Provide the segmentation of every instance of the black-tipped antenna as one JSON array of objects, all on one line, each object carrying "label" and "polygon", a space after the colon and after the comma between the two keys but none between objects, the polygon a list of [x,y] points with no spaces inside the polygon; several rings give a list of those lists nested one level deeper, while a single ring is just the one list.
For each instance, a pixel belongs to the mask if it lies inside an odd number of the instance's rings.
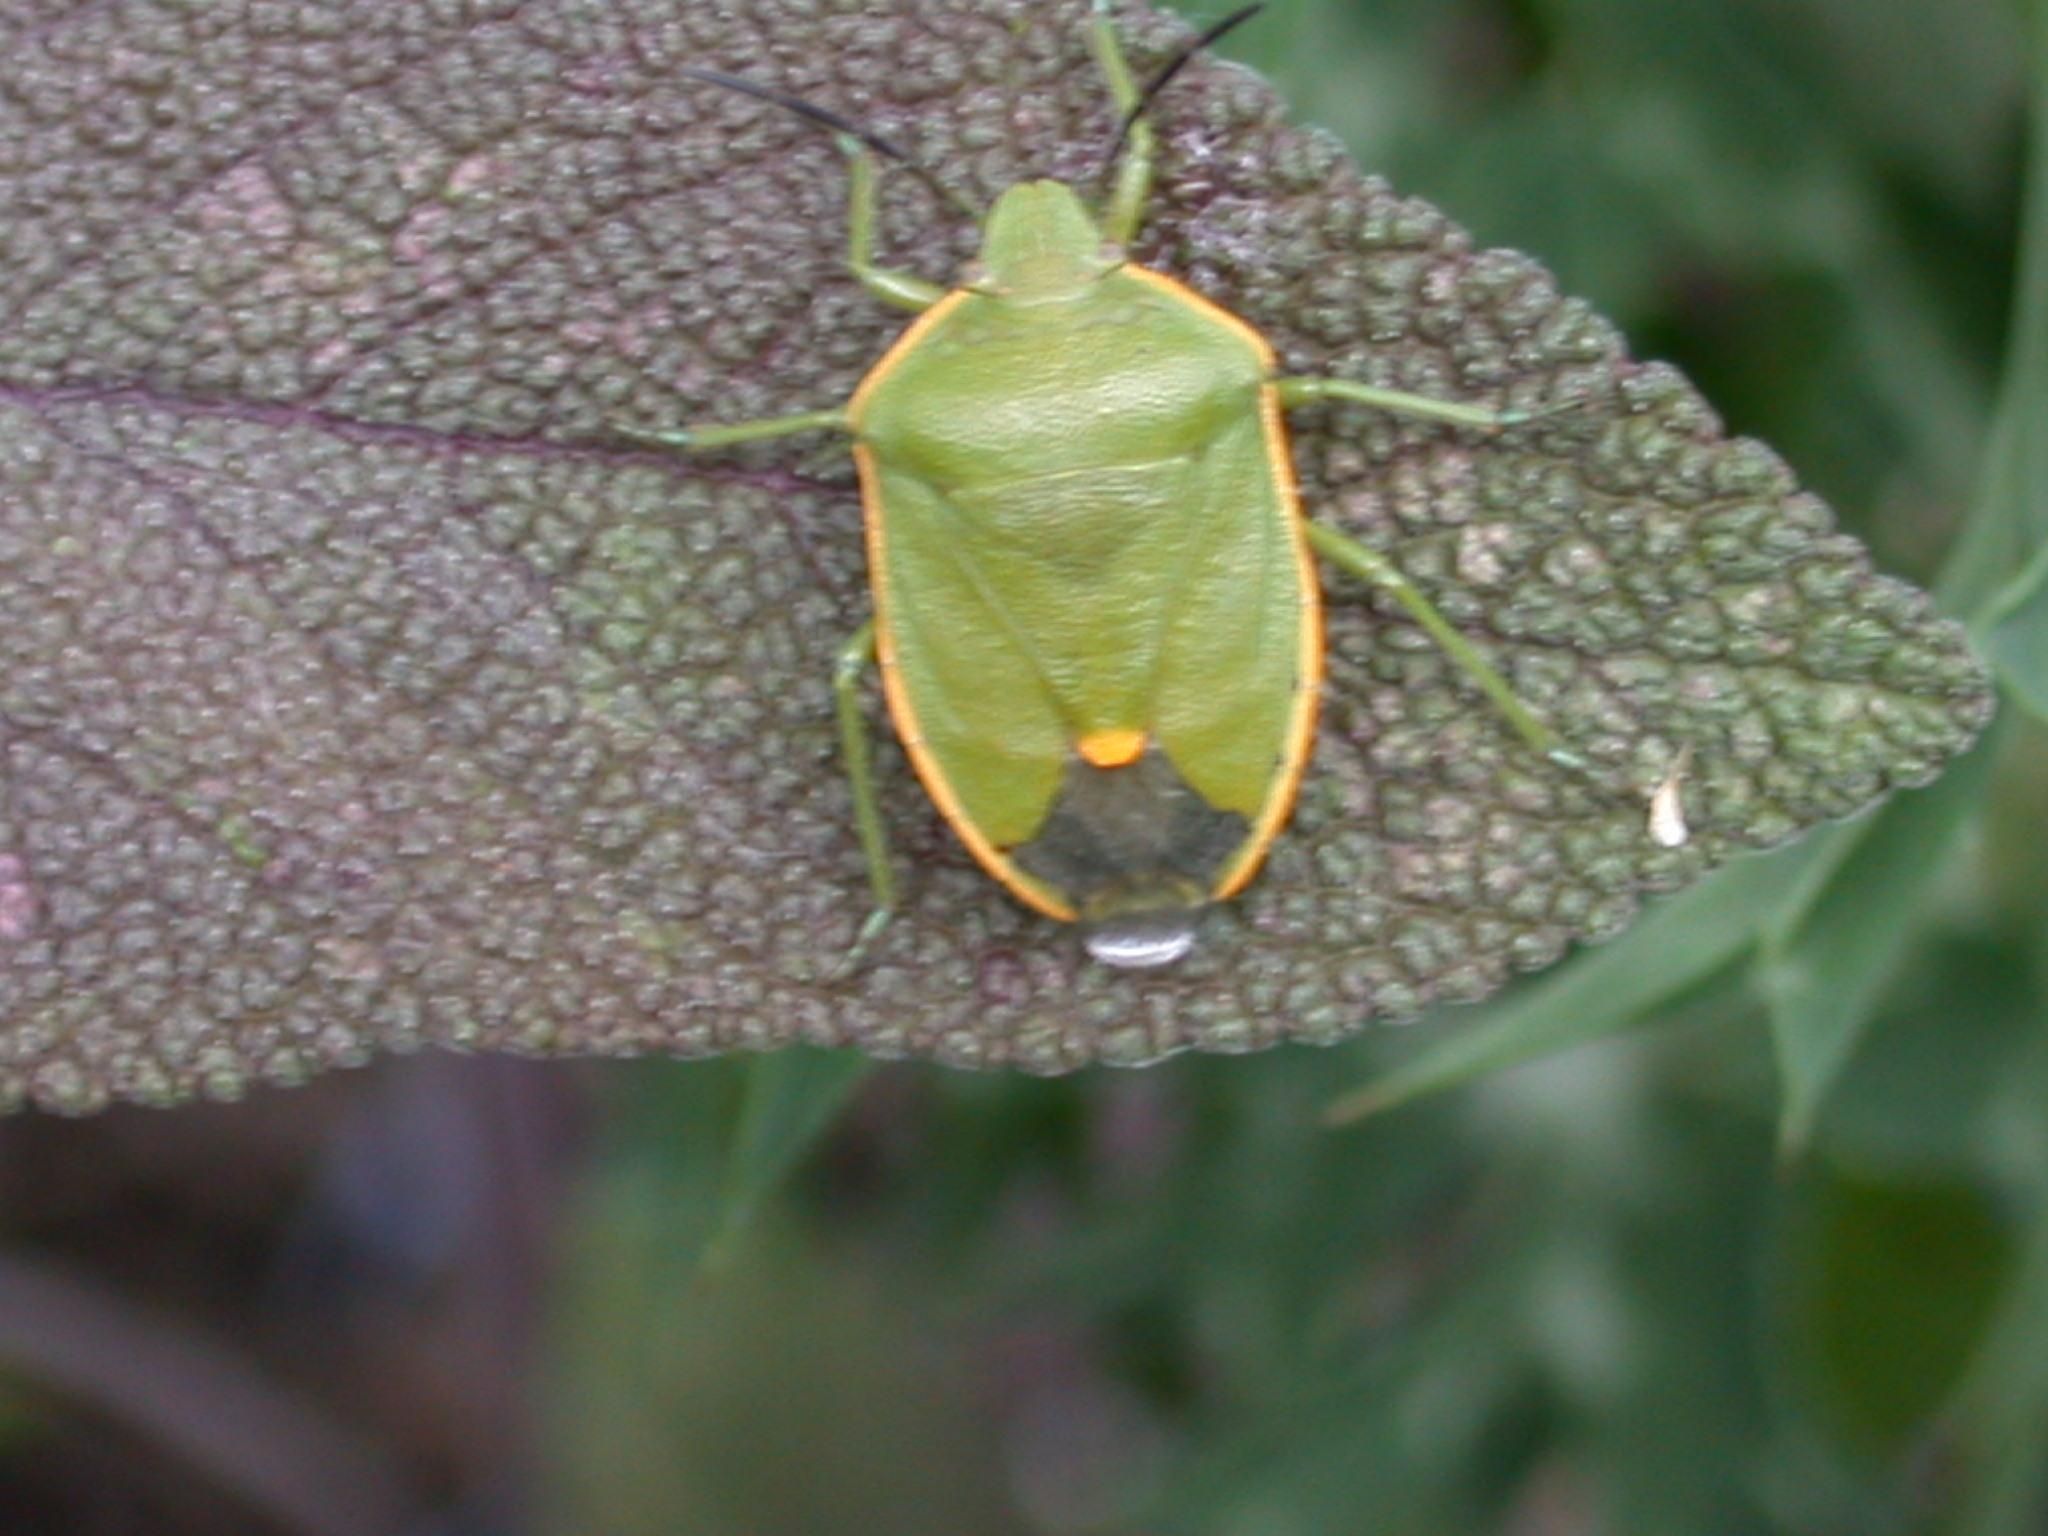
[{"label": "black-tipped antenna", "polygon": [[719,86],[781,108],[826,129],[850,137],[905,166],[941,198],[978,223],[984,214],[899,146],[879,134],[843,116],[795,96],[723,72],[691,66],[677,66],[678,73],[701,82]]},{"label": "black-tipped antenna", "polygon": [[1194,57],[1264,8],[1263,0],[1245,6],[1218,21],[1189,43],[1158,72],[1123,118],[1107,152],[1104,172],[1114,166],[1131,132],[1154,99]]}]

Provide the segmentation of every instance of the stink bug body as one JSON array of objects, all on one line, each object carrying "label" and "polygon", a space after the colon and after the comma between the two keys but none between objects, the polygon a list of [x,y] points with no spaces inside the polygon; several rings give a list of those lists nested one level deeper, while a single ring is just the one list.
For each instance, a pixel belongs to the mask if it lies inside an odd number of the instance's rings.
[{"label": "stink bug body", "polygon": [[692,76],[768,100],[835,129],[850,161],[850,269],[876,297],[919,314],[840,409],[633,436],[695,450],[826,428],[849,434],[862,492],[874,615],[841,650],[836,685],[843,746],[875,902],[849,962],[881,932],[896,898],[857,685],[877,661],[891,718],[925,788],[976,860],[1021,901],[1049,917],[1082,923],[1091,954],[1114,965],[1165,964],[1191,948],[1199,911],[1247,884],[1288,816],[1311,747],[1323,670],[1317,558],[1389,590],[1535,749],[1569,763],[1554,734],[1383,556],[1302,515],[1283,416],[1296,404],[1339,399],[1488,432],[1528,418],[1331,378],[1282,376],[1270,345],[1249,325],[1165,275],[1127,260],[1151,187],[1154,144],[1143,106],[1193,49],[1139,93],[1099,0],[1091,40],[1123,120],[1113,193],[1098,217],[1068,184],[1036,180],[1009,188],[985,218],[981,252],[950,291],[872,263],[876,150],[904,159],[889,143],[809,104],[706,70]]}]

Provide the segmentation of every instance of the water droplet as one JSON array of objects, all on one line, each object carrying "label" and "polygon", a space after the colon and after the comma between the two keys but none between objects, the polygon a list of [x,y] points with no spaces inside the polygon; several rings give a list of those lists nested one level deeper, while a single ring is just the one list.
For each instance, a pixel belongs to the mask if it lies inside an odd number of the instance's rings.
[{"label": "water droplet", "polygon": [[1147,968],[1161,966],[1180,960],[1194,947],[1198,917],[1194,909],[1178,908],[1124,915],[1091,923],[1084,932],[1084,942],[1089,952],[1098,962],[1121,968]]}]

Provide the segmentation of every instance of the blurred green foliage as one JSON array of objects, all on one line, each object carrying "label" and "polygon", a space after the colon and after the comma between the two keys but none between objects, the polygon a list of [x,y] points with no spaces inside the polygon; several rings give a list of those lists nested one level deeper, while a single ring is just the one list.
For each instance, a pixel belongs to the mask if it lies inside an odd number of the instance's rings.
[{"label": "blurred green foliage", "polygon": [[2048,688],[2048,190],[2020,197],[2029,93],[2048,105],[2048,69],[2028,80],[2028,12],[1994,0],[1279,0],[1228,44],[1371,167],[1448,210],[1483,242],[1530,249],[1654,355],[1691,372],[1737,430],[1767,437],[1895,571],[1932,583],[1996,650],[2009,692],[2003,729],[1938,786],[1671,901],[1624,939],[1486,1005],[1345,1045],[1044,1082],[802,1058],[616,1070],[611,1125],[561,1277],[551,1407],[555,1530],[633,1532],[1389,1533],[2018,1536],[2048,1525],[2048,739],[2023,706]]}]

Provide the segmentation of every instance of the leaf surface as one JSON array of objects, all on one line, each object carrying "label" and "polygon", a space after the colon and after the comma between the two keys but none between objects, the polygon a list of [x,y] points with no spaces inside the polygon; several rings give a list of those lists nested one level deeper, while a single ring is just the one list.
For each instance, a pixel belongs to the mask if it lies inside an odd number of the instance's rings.
[{"label": "leaf surface", "polygon": [[[696,459],[635,449],[614,431],[833,405],[900,327],[843,274],[844,171],[829,143],[771,110],[679,77],[682,62],[731,68],[861,117],[982,199],[1023,176],[1089,177],[1112,128],[1077,4],[947,0],[778,12],[670,3],[16,7],[0,43],[0,1099],[72,1110],[241,1089],[424,1044],[536,1052],[701,1054],[802,1042],[1038,1071],[1340,1036],[1493,987],[1631,921],[1643,897],[1936,774],[1988,711],[1982,671],[1923,593],[1881,575],[1765,447],[1729,438],[1683,378],[1628,359],[1611,327],[1519,254],[1479,250],[1439,212],[1361,174],[1240,70],[1201,61],[1164,98],[1161,194],[1137,253],[1265,330],[1291,369],[1512,406],[1581,405],[1496,441],[1339,407],[1300,413],[1295,451],[1309,507],[1391,554],[1595,766],[1569,779],[1532,756],[1386,600],[1333,583],[1325,722],[1297,817],[1247,898],[1216,914],[1193,960],[1159,975],[1112,974],[985,881],[947,834],[892,747],[880,759],[906,909],[859,977],[830,979],[868,900],[831,723],[830,658],[864,613],[856,496],[840,454],[789,443]],[[884,201],[884,260],[942,277],[973,240],[921,186],[894,176]],[[1645,799],[1686,747],[1689,844],[1666,850],[1645,835]],[[1177,22],[1125,19],[1141,69],[1186,35]]]}]

